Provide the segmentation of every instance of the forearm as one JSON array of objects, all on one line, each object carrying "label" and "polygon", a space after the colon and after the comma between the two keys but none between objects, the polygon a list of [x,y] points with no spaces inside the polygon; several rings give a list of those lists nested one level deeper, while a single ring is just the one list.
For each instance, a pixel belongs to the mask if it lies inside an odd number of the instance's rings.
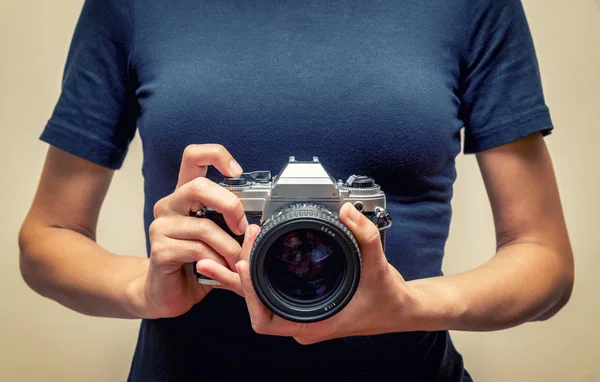
[{"label": "forearm", "polygon": [[132,312],[128,288],[133,280],[142,276],[148,270],[148,258],[115,255],[103,249],[91,239],[80,233],[66,228],[42,227],[25,227],[20,236],[21,255],[20,263],[23,276],[28,285],[39,294],[54,300],[71,309],[87,315],[124,318],[137,318]]},{"label": "forearm", "polygon": [[567,301],[570,295],[573,279],[572,263],[567,265],[566,258],[538,244],[530,243],[514,243],[500,248],[495,257],[477,268],[460,274],[410,281],[408,285],[415,296],[416,306],[411,330],[451,330],[484,331],[497,330],[514,326],[530,321],[545,319],[557,312]]}]

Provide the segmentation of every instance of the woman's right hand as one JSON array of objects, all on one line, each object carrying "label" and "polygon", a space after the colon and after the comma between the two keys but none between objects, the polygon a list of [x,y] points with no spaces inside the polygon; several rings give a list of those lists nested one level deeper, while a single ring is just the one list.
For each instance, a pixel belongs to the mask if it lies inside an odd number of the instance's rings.
[{"label": "woman's right hand", "polygon": [[239,235],[243,234],[248,224],[242,204],[233,193],[206,178],[207,166],[212,165],[227,177],[240,176],[242,172],[241,168],[226,149],[222,145],[204,144],[188,146],[184,151],[177,185],[175,191],[157,202],[154,207],[155,219],[149,227],[149,237],[151,248],[151,255],[147,271],[131,283],[128,292],[132,305],[131,309],[136,316],[146,318],[156,318],[173,317],[183,314],[207,295],[213,287],[198,283],[193,271],[193,263],[197,261],[197,270],[221,283],[221,287],[242,295],[240,280],[235,270],[235,264],[239,259],[241,248],[237,241],[209,219],[198,218],[191,215],[205,206],[222,213],[230,230]]}]

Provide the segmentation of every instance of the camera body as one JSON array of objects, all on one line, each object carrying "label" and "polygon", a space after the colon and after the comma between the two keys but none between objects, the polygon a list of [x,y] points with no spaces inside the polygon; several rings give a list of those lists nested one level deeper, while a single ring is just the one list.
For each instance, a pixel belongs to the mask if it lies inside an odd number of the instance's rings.
[{"label": "camera body", "polygon": [[[352,233],[339,219],[337,213],[345,202],[350,202],[380,229],[382,243],[385,250],[385,230],[391,226],[391,219],[386,210],[385,194],[372,178],[362,175],[352,175],[344,183],[331,177],[316,157],[311,161],[298,161],[291,156],[288,162],[278,176],[272,177],[270,171],[258,171],[245,173],[235,178],[226,178],[219,184],[234,193],[242,202],[248,221],[261,226],[261,231],[255,242],[250,255],[250,271],[253,284],[258,295],[264,304],[275,313],[289,320],[300,322],[313,322],[327,318],[340,311],[351,299],[358,285],[361,270],[360,249]],[[195,215],[211,219],[241,243],[244,236],[237,236],[229,230],[221,214],[209,208],[204,208]],[[197,273],[199,283],[214,284],[214,281]]]}]

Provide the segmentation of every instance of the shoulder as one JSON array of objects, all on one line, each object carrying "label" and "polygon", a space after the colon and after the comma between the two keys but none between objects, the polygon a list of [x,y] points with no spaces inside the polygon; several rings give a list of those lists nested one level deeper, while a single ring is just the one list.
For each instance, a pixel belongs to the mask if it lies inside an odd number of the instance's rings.
[{"label": "shoulder", "polygon": [[75,33],[74,40],[78,42],[98,41],[93,45],[109,47],[112,43],[116,43],[120,46],[128,46],[131,41],[135,27],[135,7],[134,0],[85,0],[81,12]]},{"label": "shoulder", "polygon": [[467,4],[469,8],[474,9],[486,9],[521,8],[522,6],[522,0],[467,0]]},{"label": "shoulder", "polygon": [[82,15],[90,14],[95,16],[99,20],[111,21],[116,23],[121,22],[128,22],[132,21],[135,9],[135,0],[85,0],[83,6]]},{"label": "shoulder", "polygon": [[475,22],[485,20],[499,20],[503,18],[508,18],[523,14],[524,13],[522,1],[520,0],[468,0],[467,3],[468,13],[472,22],[475,21]]},{"label": "shoulder", "polygon": [[473,50],[473,44],[486,49],[497,42],[505,41],[507,39],[516,40],[527,39],[529,34],[528,24],[522,2],[521,0],[468,0],[468,9],[467,26]]}]

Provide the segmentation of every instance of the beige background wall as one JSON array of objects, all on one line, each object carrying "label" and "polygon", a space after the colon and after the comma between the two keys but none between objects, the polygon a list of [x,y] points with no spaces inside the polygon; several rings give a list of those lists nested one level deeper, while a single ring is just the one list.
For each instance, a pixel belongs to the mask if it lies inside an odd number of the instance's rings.
[{"label": "beige background wall", "polygon": [[[36,295],[25,286],[18,272],[17,232],[34,192],[46,147],[37,138],[57,99],[65,56],[82,0],[43,1],[25,0],[0,0],[0,187],[0,381],[120,381],[126,377],[137,333],[137,322],[94,318],[79,315]],[[455,341],[476,381],[537,381],[600,382],[600,252],[600,202],[598,196],[600,183],[600,0],[524,0],[538,52],[547,98],[557,129],[548,140],[555,163],[576,258],[576,283],[571,303],[552,320],[494,333],[454,333]],[[459,156],[453,218],[444,271],[450,273],[476,266],[494,254],[494,238],[490,210],[474,157]],[[116,175],[101,215],[98,240],[111,251],[143,256],[141,152],[140,140],[136,139],[123,169]]]}]

